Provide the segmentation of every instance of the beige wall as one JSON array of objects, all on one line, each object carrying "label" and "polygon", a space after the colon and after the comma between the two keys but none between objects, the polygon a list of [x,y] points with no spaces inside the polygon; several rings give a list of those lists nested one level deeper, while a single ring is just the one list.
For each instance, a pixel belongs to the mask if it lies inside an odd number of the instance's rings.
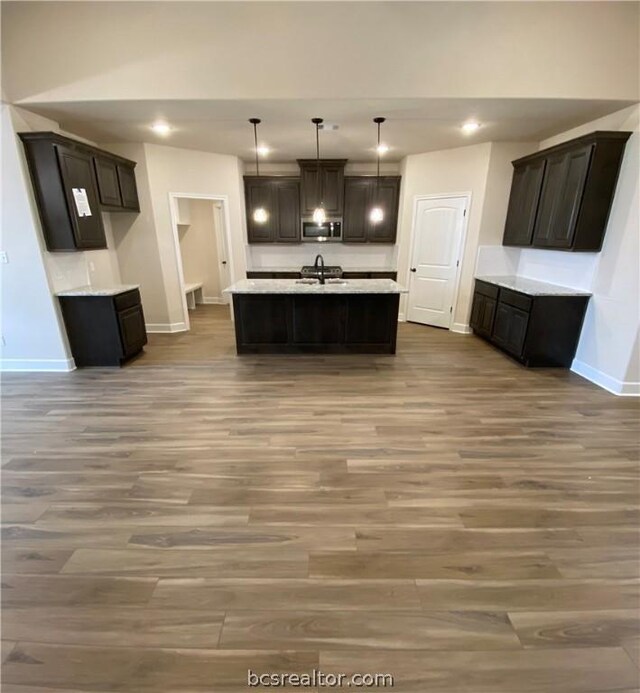
[{"label": "beige wall", "polygon": [[183,201],[188,204],[190,212],[190,224],[178,227],[184,279],[186,283],[199,282],[203,284],[202,290],[204,299],[222,299],[220,281],[219,262],[216,235],[221,229],[216,229],[214,201],[192,199]]},{"label": "beige wall", "polygon": [[640,133],[640,108],[635,106],[563,133],[540,143],[540,148],[545,148],[596,130],[620,130],[633,132],[627,143],[602,249],[599,253],[568,253],[531,249],[520,250],[518,273],[532,278],[559,283],[559,276],[587,274],[579,284],[593,292],[583,327],[573,370],[617,393],[640,394],[640,363],[638,359],[638,346],[640,330]]},{"label": "beige wall", "polygon": [[167,330],[170,323],[159,247],[151,196],[145,151],[142,144],[107,145],[110,151],[138,162],[135,171],[141,212],[137,214],[122,213],[112,216],[111,224],[122,282],[139,284],[147,328],[151,331],[158,329]]},{"label": "beige wall", "polygon": [[178,268],[169,197],[170,193],[221,196],[225,198],[230,228],[231,246],[228,259],[230,267],[231,281],[245,276],[246,268],[245,242],[246,234],[241,164],[240,160],[233,156],[221,155],[156,145],[144,144],[144,151],[149,181],[150,194],[167,306],[166,322],[173,325],[184,321],[182,290],[179,281]]},{"label": "beige wall", "polygon": [[[466,325],[469,312],[476,253],[478,243],[491,150],[490,143],[410,156],[403,161],[398,239],[398,275],[400,284],[408,285],[408,272],[411,252],[413,216],[416,196],[439,195],[459,193],[471,193],[471,203],[468,213],[466,242],[461,269],[461,276],[457,304],[454,308],[454,326],[461,330]],[[406,314],[406,296],[401,302],[401,313]]]},{"label": "beige wall", "polygon": [[[638,99],[638,2],[204,2],[2,2],[3,84],[6,100],[65,101],[128,99],[302,99],[371,98],[372,94],[389,98],[497,98]],[[318,53],[307,48],[326,36],[337,49]]]}]

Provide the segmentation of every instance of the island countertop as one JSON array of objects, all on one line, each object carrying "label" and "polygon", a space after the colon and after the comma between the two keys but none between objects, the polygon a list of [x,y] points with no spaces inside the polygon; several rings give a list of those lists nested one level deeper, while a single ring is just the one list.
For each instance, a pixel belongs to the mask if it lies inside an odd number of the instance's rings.
[{"label": "island countertop", "polygon": [[334,281],[328,278],[325,284],[315,283],[302,283],[298,280],[292,279],[246,279],[238,282],[225,289],[223,293],[236,294],[311,294],[315,295],[330,294],[398,294],[407,293],[406,289],[396,282],[390,279],[351,279]]}]

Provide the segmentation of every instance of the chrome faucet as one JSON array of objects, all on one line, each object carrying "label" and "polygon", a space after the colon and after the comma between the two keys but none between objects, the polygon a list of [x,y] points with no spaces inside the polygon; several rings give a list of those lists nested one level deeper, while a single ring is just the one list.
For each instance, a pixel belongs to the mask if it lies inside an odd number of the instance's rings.
[{"label": "chrome faucet", "polygon": [[[321,254],[318,254],[315,259],[314,267],[317,271],[320,266],[320,271],[319,280],[321,285],[325,285],[325,267],[324,260]],[[319,260],[321,264],[319,265]]]}]

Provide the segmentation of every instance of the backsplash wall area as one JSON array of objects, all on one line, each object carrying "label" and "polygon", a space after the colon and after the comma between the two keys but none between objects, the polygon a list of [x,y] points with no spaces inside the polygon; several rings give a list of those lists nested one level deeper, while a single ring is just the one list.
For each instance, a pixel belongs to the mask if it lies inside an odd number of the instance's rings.
[{"label": "backsplash wall area", "polygon": [[326,265],[339,265],[346,269],[353,268],[362,268],[374,270],[396,270],[397,258],[397,246],[382,245],[378,246],[364,245],[352,245],[340,243],[317,243],[309,242],[296,245],[283,246],[271,245],[247,245],[247,269],[253,269],[288,268],[297,269],[304,265],[313,264],[315,257],[321,253]]}]

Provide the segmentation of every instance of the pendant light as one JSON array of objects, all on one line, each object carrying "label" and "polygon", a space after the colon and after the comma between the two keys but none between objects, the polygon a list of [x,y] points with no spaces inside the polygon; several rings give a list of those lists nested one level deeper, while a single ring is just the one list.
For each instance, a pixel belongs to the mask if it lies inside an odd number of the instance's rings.
[{"label": "pendant light", "polygon": [[[259,159],[258,150],[257,129],[257,125],[260,124],[261,120],[257,118],[252,118],[248,121],[253,125],[254,133],[255,158],[256,166],[256,177],[259,177]],[[268,211],[263,207],[256,207],[253,211],[252,216],[254,223],[263,224],[268,221]]]},{"label": "pendant light", "polygon": [[315,125],[316,131],[316,189],[318,196],[319,205],[314,209],[312,217],[314,223],[319,225],[325,223],[326,219],[326,213],[324,209],[323,202],[322,178],[320,174],[319,136],[319,127],[323,120],[322,118],[313,118],[311,122]]},{"label": "pendant light", "polygon": [[379,204],[379,193],[380,171],[380,161],[381,151],[380,132],[381,124],[387,120],[383,117],[376,117],[372,120],[377,126],[377,167],[374,206],[370,212],[369,218],[372,223],[376,224],[382,222],[384,218],[384,213],[382,208]]}]

